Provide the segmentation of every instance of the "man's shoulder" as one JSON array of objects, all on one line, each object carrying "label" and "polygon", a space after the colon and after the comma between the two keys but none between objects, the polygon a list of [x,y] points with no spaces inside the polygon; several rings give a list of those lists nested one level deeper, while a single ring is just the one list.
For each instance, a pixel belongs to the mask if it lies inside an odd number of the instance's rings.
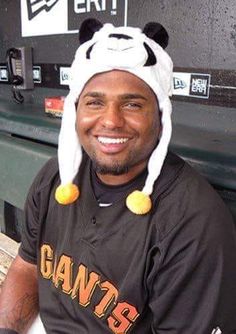
[{"label": "man's shoulder", "polygon": [[43,170],[46,171],[48,170],[49,173],[56,170],[58,171],[59,167],[58,166],[58,159],[55,155],[54,157],[50,158],[42,167],[41,169],[45,169]]},{"label": "man's shoulder", "polygon": [[40,190],[46,187],[52,183],[52,181],[59,177],[59,172],[58,161],[56,157],[52,157],[42,166],[34,180],[33,185],[37,190]]},{"label": "man's shoulder", "polygon": [[169,189],[170,185],[174,184],[178,179],[183,172],[184,168],[186,164],[185,161],[175,154],[171,152],[168,152],[168,153],[165,160],[159,177],[157,181],[154,186],[154,198],[158,197],[163,193]]},{"label": "man's shoulder", "polygon": [[[197,234],[207,230],[220,230],[224,229],[227,222],[232,226],[232,218],[228,210],[219,195],[203,176],[202,176],[186,162],[182,162],[177,157],[172,155],[171,159],[174,168],[167,162],[166,170],[169,175],[165,180],[163,191],[157,199],[156,204],[156,210],[155,214],[157,227],[159,231],[162,240],[171,232],[175,233],[175,231],[180,230],[185,226],[184,230],[194,232]],[[173,168],[174,171],[169,171]]]},{"label": "man's shoulder", "polygon": [[189,204],[192,201],[197,201],[194,203],[205,203],[207,208],[209,208],[209,204],[217,203],[222,201],[220,197],[216,191],[210,183],[196,170],[188,163],[181,158],[175,154],[170,152],[167,157],[166,161],[164,165],[159,186],[163,188],[161,196],[165,197],[167,193],[168,194],[173,194],[175,201],[182,201],[185,199]]}]

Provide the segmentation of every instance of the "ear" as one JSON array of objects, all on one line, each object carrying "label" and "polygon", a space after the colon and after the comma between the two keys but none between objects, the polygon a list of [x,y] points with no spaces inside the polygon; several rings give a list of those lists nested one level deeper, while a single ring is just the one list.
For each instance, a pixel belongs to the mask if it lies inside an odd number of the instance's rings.
[{"label": "ear", "polygon": [[154,22],[150,22],[146,24],[143,30],[143,33],[148,37],[152,39],[156,42],[164,49],[167,47],[169,39],[169,36],[166,30],[161,24]]},{"label": "ear", "polygon": [[87,41],[91,39],[96,31],[100,30],[103,26],[103,24],[99,21],[95,19],[91,18],[84,20],[80,27],[79,34],[79,40],[80,44],[82,44]]}]

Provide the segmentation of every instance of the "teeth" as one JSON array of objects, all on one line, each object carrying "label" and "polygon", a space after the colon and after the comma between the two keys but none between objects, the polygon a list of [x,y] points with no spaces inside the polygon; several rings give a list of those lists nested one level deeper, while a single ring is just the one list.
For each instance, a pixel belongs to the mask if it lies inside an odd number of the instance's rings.
[{"label": "teeth", "polygon": [[119,144],[124,143],[128,141],[128,138],[117,138],[101,137],[99,135],[98,140],[99,142],[103,144]]}]

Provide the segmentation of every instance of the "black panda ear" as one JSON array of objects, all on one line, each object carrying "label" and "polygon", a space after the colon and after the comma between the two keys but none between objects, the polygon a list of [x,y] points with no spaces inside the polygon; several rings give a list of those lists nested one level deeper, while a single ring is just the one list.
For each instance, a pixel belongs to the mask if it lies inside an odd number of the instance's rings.
[{"label": "black panda ear", "polygon": [[91,39],[96,31],[100,30],[103,26],[103,24],[99,21],[95,19],[91,18],[84,20],[80,27],[79,34],[79,40],[80,44],[82,44],[87,41]]},{"label": "black panda ear", "polygon": [[161,24],[154,22],[150,22],[146,24],[143,30],[143,33],[148,37],[152,39],[156,42],[164,49],[167,47],[169,40],[169,36],[166,30]]}]

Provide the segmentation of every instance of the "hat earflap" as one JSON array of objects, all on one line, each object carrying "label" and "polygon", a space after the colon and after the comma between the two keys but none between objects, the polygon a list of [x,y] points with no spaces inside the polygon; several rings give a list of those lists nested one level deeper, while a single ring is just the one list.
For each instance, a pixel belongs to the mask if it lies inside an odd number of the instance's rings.
[{"label": "hat earflap", "polygon": [[64,110],[58,144],[58,152],[59,170],[60,174],[61,184],[56,190],[55,197],[58,203],[66,205],[74,202],[79,196],[79,190],[77,185],[73,184],[73,180],[77,173],[82,159],[82,151],[81,147],[76,130],[76,112],[75,108],[76,98],[69,93],[65,100],[64,106]]},{"label": "hat earflap", "polygon": [[162,132],[160,140],[157,146],[152,153],[149,159],[148,166],[148,175],[144,186],[142,191],[136,190],[129,195],[126,200],[126,204],[130,211],[136,214],[141,215],[148,213],[152,209],[152,204],[150,196],[153,191],[153,187],[156,180],[160,174],[165,158],[167,153],[172,131],[171,114],[172,107],[169,98],[166,98],[160,106],[160,111],[162,112],[162,116],[161,120],[162,124]]}]

